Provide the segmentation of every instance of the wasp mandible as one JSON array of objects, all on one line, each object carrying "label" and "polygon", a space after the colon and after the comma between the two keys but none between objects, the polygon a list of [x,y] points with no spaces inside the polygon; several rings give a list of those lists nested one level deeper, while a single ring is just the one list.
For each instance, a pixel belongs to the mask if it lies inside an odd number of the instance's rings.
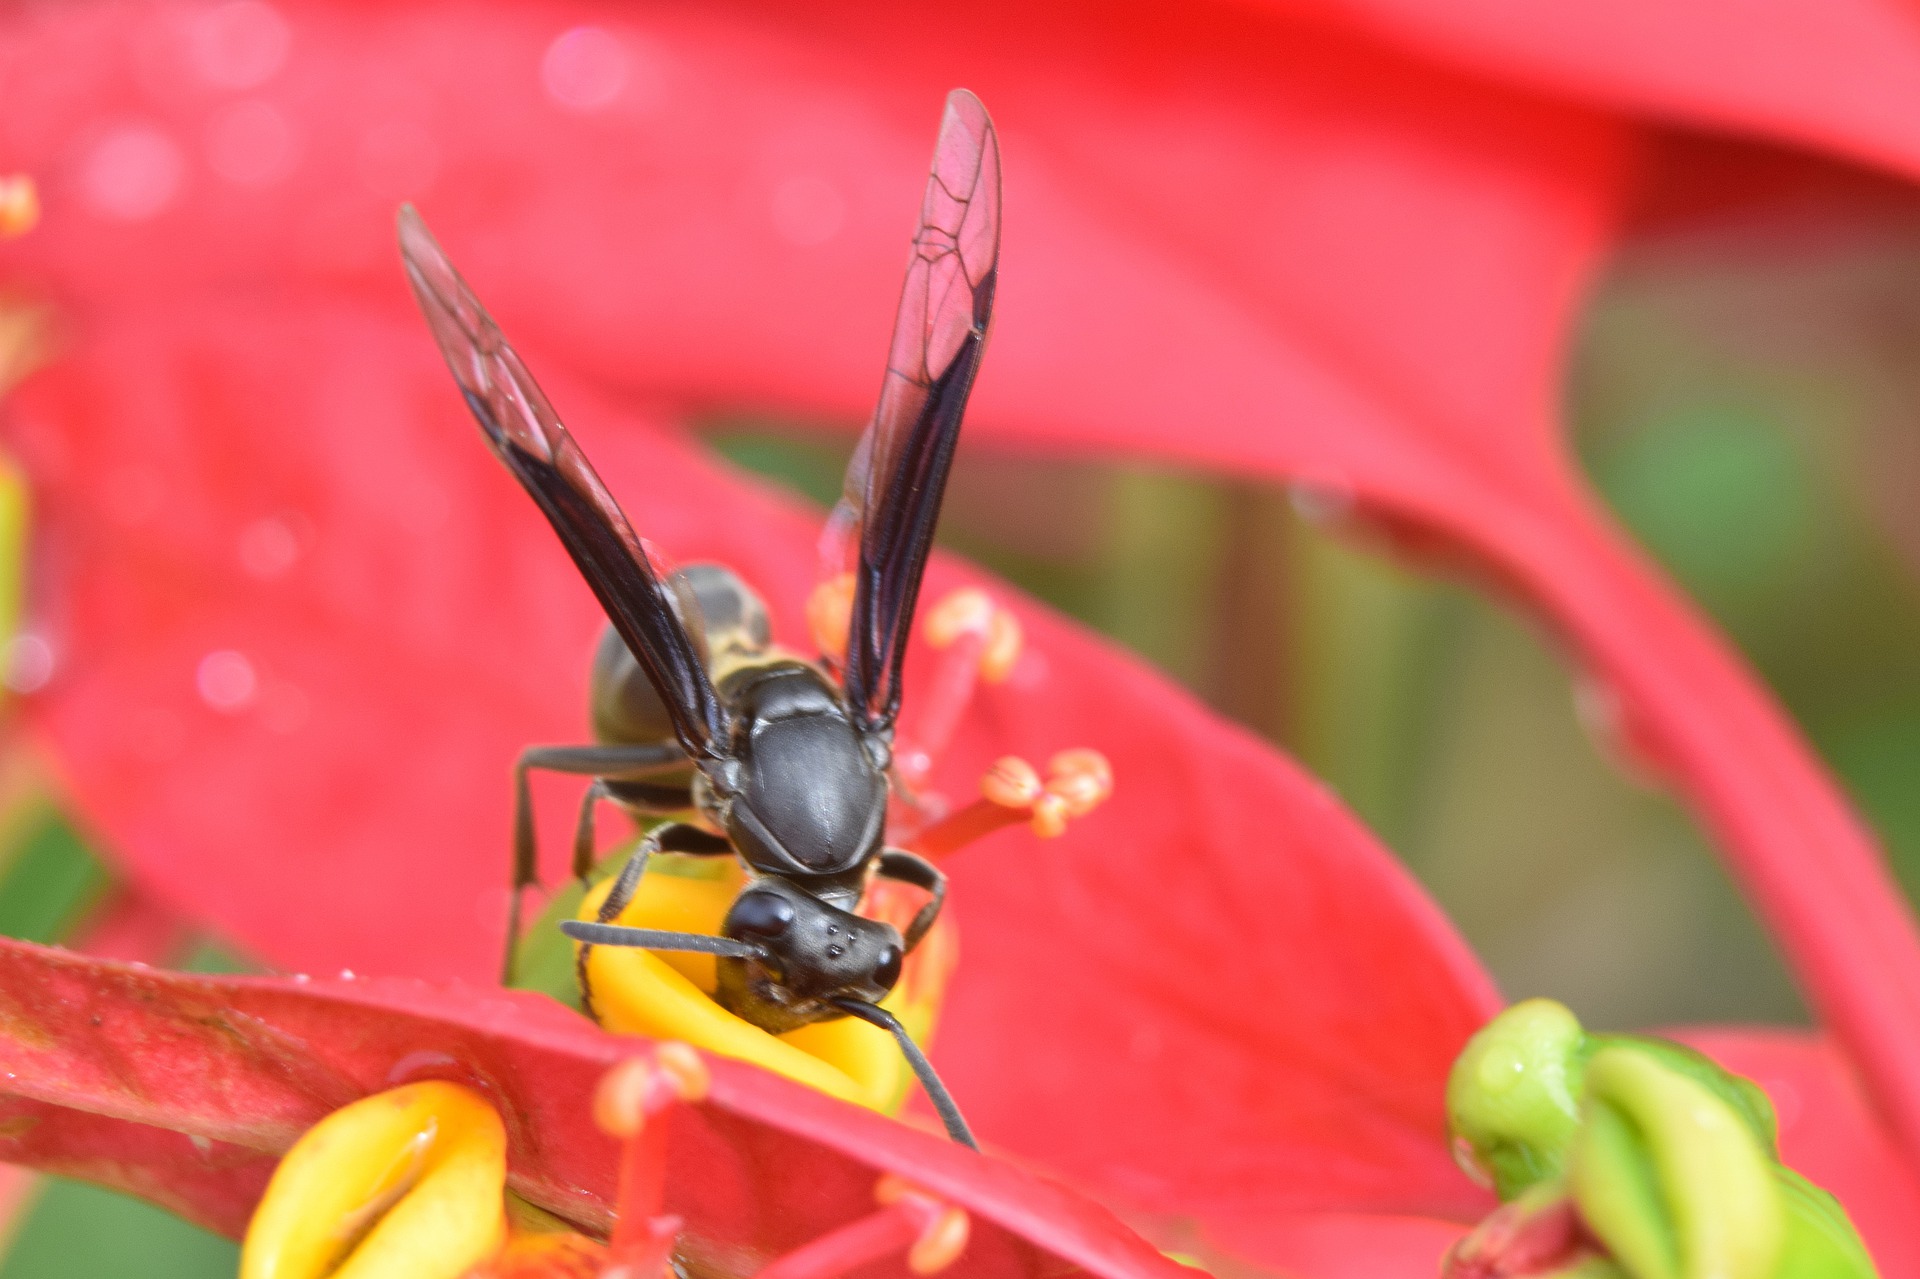
[{"label": "wasp mandible", "polygon": [[[948,96],[877,407],[851,462],[830,527],[852,564],[853,586],[844,659],[837,672],[773,648],[765,605],[739,577],[721,566],[693,565],[663,577],[539,386],[410,206],[399,212],[399,245],[410,283],[462,393],[491,447],[542,509],[611,620],[595,655],[591,686],[596,745],[530,748],[516,769],[515,861],[509,954],[519,931],[520,895],[537,877],[527,772],[534,768],[592,776],[576,838],[574,873],[585,877],[593,855],[592,806],[607,797],[640,817],[681,816],[649,832],[619,873],[597,922],[569,921],[561,927],[576,942],[715,954],[720,1004],[770,1033],[852,1015],[892,1033],[956,1142],[975,1144],[951,1097],[898,1020],[878,1005],[899,979],[902,962],[934,924],[946,897],[946,876],[923,856],[886,845],[886,824],[903,659],[967,398],[983,353],[996,286],[1001,177],[997,137],[983,105],[965,89]],[[699,855],[737,855],[750,873],[716,937],[614,926],[655,851]],[[873,877],[923,888],[928,899],[904,930],[855,912]]]}]

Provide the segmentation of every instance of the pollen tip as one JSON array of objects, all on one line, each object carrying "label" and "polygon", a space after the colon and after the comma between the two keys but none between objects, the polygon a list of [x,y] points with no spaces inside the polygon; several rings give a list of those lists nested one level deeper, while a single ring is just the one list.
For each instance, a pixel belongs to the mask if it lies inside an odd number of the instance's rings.
[{"label": "pollen tip", "polygon": [[1009,808],[1026,808],[1033,804],[1044,792],[1037,772],[1029,763],[1017,756],[1005,756],[996,761],[984,774],[980,783],[982,796],[998,806]]},{"label": "pollen tip", "polygon": [[1036,836],[1043,839],[1057,838],[1066,831],[1072,812],[1070,803],[1065,797],[1048,791],[1033,802],[1030,826]]},{"label": "pollen tip", "polygon": [[1057,776],[1072,773],[1094,776],[1106,787],[1110,789],[1113,783],[1113,775],[1110,763],[1102,752],[1088,747],[1075,747],[1058,753],[1049,761],[1049,772]]},{"label": "pollen tip", "polygon": [[41,211],[38,189],[32,177],[25,174],[0,175],[0,240],[15,238],[26,234],[38,224]]},{"label": "pollen tip", "polygon": [[593,1103],[593,1118],[602,1130],[617,1138],[630,1138],[640,1131],[644,1123],[645,1099],[653,1078],[653,1067],[645,1058],[631,1058],[615,1066],[604,1075],[596,1090]]},{"label": "pollen tip", "polygon": [[949,1203],[895,1173],[888,1173],[876,1182],[874,1193],[876,1201],[885,1206],[901,1211],[916,1229],[916,1239],[908,1254],[908,1267],[914,1274],[932,1274],[950,1265],[964,1250],[970,1230],[970,1218],[965,1210]]},{"label": "pollen tip", "polygon": [[989,683],[1001,683],[1011,676],[1024,645],[1024,633],[1018,618],[1005,608],[996,608],[988,630],[986,647],[980,659],[980,676]]},{"label": "pollen tip", "polygon": [[946,649],[965,635],[972,634],[986,638],[990,636],[997,610],[993,602],[986,592],[975,586],[955,589],[941,599],[928,611],[923,626],[923,635],[934,648]]},{"label": "pollen tip", "polygon": [[681,1100],[688,1102],[699,1102],[707,1096],[711,1083],[711,1074],[706,1062],[691,1045],[678,1041],[668,1041],[657,1045],[655,1057],[663,1078],[671,1081]]},{"label": "pollen tip", "polygon": [[909,1270],[918,1275],[931,1275],[951,1265],[965,1249],[970,1232],[970,1218],[965,1209],[946,1204],[937,1214],[909,1250],[907,1261]]},{"label": "pollen tip", "polygon": [[843,661],[846,653],[856,586],[854,573],[843,572],[818,583],[810,594],[806,606],[806,616],[811,637],[819,652],[835,661]]},{"label": "pollen tip", "polygon": [[1066,802],[1068,816],[1078,818],[1091,812],[1112,795],[1113,783],[1111,767],[1103,755],[1089,748],[1077,748],[1056,754],[1050,763],[1050,776],[1045,786],[1048,794],[1057,796]]}]

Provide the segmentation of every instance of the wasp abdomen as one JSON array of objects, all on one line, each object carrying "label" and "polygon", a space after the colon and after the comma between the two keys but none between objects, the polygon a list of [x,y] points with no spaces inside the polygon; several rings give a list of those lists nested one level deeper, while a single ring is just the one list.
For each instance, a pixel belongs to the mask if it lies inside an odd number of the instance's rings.
[{"label": "wasp abdomen", "polygon": [[[732,570],[717,564],[690,564],[673,573],[667,583],[675,614],[710,669],[721,663],[755,655],[768,647],[771,633],[769,616],[763,600]],[[615,629],[609,625],[602,633],[595,653],[590,680],[590,711],[594,736],[602,742],[628,744],[673,740],[673,721],[650,680]]]}]

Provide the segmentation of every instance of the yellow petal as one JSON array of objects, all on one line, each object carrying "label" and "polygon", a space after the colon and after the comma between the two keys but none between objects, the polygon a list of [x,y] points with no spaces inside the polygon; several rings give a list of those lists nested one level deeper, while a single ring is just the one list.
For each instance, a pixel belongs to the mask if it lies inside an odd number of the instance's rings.
[{"label": "yellow petal", "polygon": [[[610,1031],[685,1041],[713,1052],[753,1063],[847,1101],[891,1113],[903,1103],[912,1076],[892,1038],[883,1030],[849,1018],[807,1026],[776,1037],[727,1011],[711,999],[715,981],[711,956],[599,946],[588,957],[588,977],[599,1022]],[[618,923],[633,927],[717,934],[739,883],[653,874],[651,868]],[[881,1005],[896,1013],[922,1043],[932,1024],[945,971],[938,982],[915,981],[914,963],[924,951],[950,969],[953,945],[938,927],[916,952],[898,989]],[[593,919],[612,885],[608,880],[589,892],[581,905],[580,918]]]},{"label": "yellow petal", "polygon": [[[11,459],[0,457],[0,642],[13,638],[19,617],[24,586],[30,513],[30,501],[25,475]],[[0,317],[0,345],[4,345],[4,317]],[[0,374],[4,373],[6,354],[0,349]]]},{"label": "yellow petal", "polygon": [[[736,863],[728,862],[731,873],[721,878],[692,877],[673,873],[661,873],[664,856],[656,856],[638,886],[633,900],[619,918],[619,923],[633,927],[716,935],[744,878]],[[709,955],[680,952],[660,952],[657,957],[709,995],[716,989],[715,958]],[[581,903],[579,918],[592,920],[611,889],[613,880],[607,880],[591,889]]]},{"label": "yellow petal", "polygon": [[[901,1107],[913,1078],[892,1035],[877,1027],[850,1017],[804,1026],[778,1037],[781,1042],[827,1064],[857,1083],[862,1093],[857,1100],[874,1109],[893,1114]],[[881,1005],[898,1014],[892,996]]]},{"label": "yellow petal", "polygon": [[497,1112],[479,1093],[459,1085],[435,1081],[409,1085],[371,1096],[334,1112],[305,1133],[281,1161],[250,1224],[242,1254],[239,1279],[453,1279],[496,1252],[504,1236],[505,1132]]}]

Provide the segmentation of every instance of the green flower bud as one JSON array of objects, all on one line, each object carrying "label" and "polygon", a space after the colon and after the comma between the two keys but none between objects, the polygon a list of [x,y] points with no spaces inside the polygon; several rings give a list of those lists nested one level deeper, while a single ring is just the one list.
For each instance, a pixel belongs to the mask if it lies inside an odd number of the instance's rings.
[{"label": "green flower bud", "polygon": [[1562,1004],[1537,998],[1507,1008],[1471,1039],[1450,1072],[1446,1101],[1456,1156],[1470,1176],[1490,1184],[1503,1201],[1559,1175],[1580,1121],[1579,1090],[1587,1040],[1576,1018]]},{"label": "green flower bud", "polygon": [[1845,1212],[1834,1197],[1787,1168],[1777,1166],[1776,1173],[1787,1214],[1786,1236],[1774,1279],[1874,1279],[1878,1272]]},{"label": "green flower bud", "polygon": [[1587,1064],[1582,1122],[1569,1165],[1569,1180],[1583,1220],[1634,1279],[1772,1279],[1787,1236],[1787,1204],[1773,1160],[1748,1116],[1708,1085],[1633,1044],[1603,1047]]},{"label": "green flower bud", "polygon": [[1612,1260],[1598,1256],[1589,1256],[1549,1275],[1538,1276],[1538,1279],[1633,1279]]},{"label": "green flower bud", "polygon": [[1587,1059],[1605,1048],[1621,1047],[1649,1055],[1662,1064],[1702,1085],[1734,1109],[1761,1143],[1769,1158],[1777,1160],[1777,1123],[1772,1103],[1763,1090],[1751,1080],[1729,1072],[1697,1050],[1671,1041],[1636,1035],[1596,1035],[1588,1037]]}]

